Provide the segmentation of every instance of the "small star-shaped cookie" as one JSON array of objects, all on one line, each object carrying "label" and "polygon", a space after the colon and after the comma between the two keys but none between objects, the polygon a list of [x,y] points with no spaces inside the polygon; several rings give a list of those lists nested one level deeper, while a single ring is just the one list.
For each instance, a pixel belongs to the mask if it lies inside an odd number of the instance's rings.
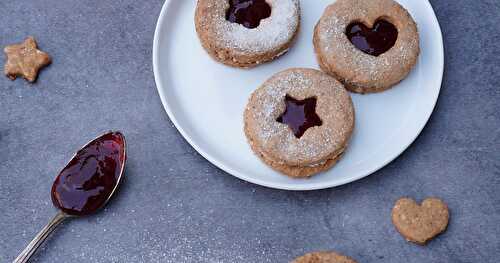
[{"label": "small star-shaped cookie", "polygon": [[6,76],[13,80],[20,76],[24,77],[27,81],[32,82],[36,80],[39,70],[51,63],[51,57],[46,53],[37,48],[37,44],[34,38],[30,36],[23,43],[6,46],[4,50],[7,57],[7,60],[4,69]]}]

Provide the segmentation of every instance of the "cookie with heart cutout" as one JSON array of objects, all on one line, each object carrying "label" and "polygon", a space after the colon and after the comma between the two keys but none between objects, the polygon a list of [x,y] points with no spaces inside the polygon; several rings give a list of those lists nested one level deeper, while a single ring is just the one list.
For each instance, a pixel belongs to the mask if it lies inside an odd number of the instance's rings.
[{"label": "cookie with heart cutout", "polygon": [[337,253],[332,251],[326,252],[317,252],[305,254],[305,255],[295,259],[295,260],[290,263],[358,263],[353,259],[351,258]]},{"label": "cookie with heart cutout", "polygon": [[420,51],[417,25],[409,13],[403,7],[393,0],[339,0],[327,7],[314,30],[314,47],[318,62],[322,70],[338,79],[352,92],[365,93],[381,92],[394,86],[407,76],[415,65]]},{"label": "cookie with heart cutout", "polygon": [[447,227],[449,219],[449,211],[447,205],[441,200],[437,198],[427,198],[419,206],[413,199],[407,198],[401,198],[396,203],[392,211],[392,222],[400,234],[404,236],[407,240],[421,245],[425,245],[430,240],[439,234],[445,231]]},{"label": "cookie with heart cutout", "polygon": [[277,73],[268,80],[251,95],[244,113],[244,131],[251,148],[261,160],[272,168],[291,177],[309,177],[332,167],[341,157],[347,147],[354,128],[354,110],[350,95],[339,81],[318,70],[299,68],[294,68]]},{"label": "cookie with heart cutout", "polygon": [[300,7],[299,0],[198,0],[195,15],[195,25],[197,33],[202,45],[209,55],[217,61],[230,66],[244,68],[254,67],[260,64],[271,61],[287,52],[299,30],[300,24]]}]

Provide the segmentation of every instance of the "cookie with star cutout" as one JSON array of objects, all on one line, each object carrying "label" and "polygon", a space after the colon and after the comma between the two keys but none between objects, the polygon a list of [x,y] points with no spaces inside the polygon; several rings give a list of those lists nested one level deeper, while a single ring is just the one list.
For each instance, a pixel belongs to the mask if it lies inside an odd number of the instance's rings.
[{"label": "cookie with star cutout", "polygon": [[308,177],[328,169],[335,165],[346,149],[354,128],[354,110],[351,97],[342,84],[332,77],[318,70],[302,68],[293,68],[277,73],[251,94],[244,113],[244,131],[251,148],[262,161],[274,169],[286,175],[296,178]]},{"label": "cookie with star cutout", "polygon": [[18,77],[22,77],[31,82],[35,82],[36,79],[40,70],[51,63],[51,57],[46,53],[38,49],[37,44],[34,38],[30,36],[23,43],[6,46],[4,49],[7,59],[4,69],[4,74],[12,80],[14,80]]}]

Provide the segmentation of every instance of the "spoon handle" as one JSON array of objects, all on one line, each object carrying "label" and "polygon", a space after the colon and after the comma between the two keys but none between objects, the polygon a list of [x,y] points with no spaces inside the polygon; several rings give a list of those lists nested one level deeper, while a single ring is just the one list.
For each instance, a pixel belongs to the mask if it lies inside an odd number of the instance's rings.
[{"label": "spoon handle", "polygon": [[28,262],[31,257],[36,251],[39,247],[50,234],[50,233],[68,216],[61,211],[59,211],[49,223],[41,230],[27,246],[12,263],[23,263]]}]

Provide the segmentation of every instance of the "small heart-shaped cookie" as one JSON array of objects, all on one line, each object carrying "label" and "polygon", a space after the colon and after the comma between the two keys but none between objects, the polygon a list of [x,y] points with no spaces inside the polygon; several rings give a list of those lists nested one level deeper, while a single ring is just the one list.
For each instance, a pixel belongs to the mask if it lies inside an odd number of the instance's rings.
[{"label": "small heart-shaped cookie", "polygon": [[422,245],[437,235],[443,232],[447,227],[449,219],[449,213],[447,205],[439,199],[435,198],[427,198],[419,206],[413,199],[407,198],[402,198],[397,201],[392,211],[392,221],[399,233],[405,237],[409,241]]}]

